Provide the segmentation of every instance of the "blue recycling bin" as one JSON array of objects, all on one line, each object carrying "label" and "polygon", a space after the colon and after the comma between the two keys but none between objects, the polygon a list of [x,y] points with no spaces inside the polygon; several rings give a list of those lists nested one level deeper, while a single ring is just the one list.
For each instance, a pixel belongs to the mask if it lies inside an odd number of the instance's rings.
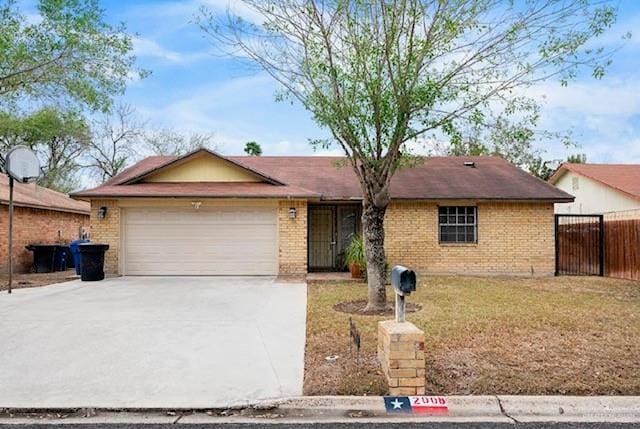
[{"label": "blue recycling bin", "polygon": [[79,245],[84,243],[88,243],[90,240],[84,240],[75,240],[71,242],[69,246],[73,257],[73,262],[76,274],[81,276],[81,258],[79,249]]}]

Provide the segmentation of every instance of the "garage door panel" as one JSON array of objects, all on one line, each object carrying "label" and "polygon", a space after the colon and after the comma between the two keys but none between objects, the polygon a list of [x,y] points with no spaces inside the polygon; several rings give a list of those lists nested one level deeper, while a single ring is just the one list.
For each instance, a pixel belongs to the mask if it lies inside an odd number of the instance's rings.
[{"label": "garage door panel", "polygon": [[[129,275],[149,275],[149,269],[161,270],[162,275],[174,275],[178,276],[191,275],[230,275],[228,276],[238,275],[237,267],[232,263],[227,262],[216,264],[214,273],[210,268],[204,268],[198,264],[159,264],[155,266],[131,264]],[[248,265],[243,271],[243,275],[265,275],[265,272],[272,271],[272,264],[270,263],[260,263]]]},{"label": "garage door panel", "polygon": [[208,249],[210,250],[195,253],[190,251],[183,251],[180,249],[173,249],[165,251],[158,251],[151,248],[137,248],[135,251],[129,250],[130,253],[126,261],[130,264],[135,262],[140,263],[148,260],[150,264],[156,261],[151,261],[152,258],[157,259],[159,263],[171,262],[173,260],[185,262],[190,261],[196,261],[205,262],[225,260],[243,260],[249,263],[254,263],[259,260],[273,261],[276,252],[268,253],[250,249],[250,250],[226,247],[221,249]]},{"label": "garage door panel", "polygon": [[168,208],[133,208],[125,210],[124,240],[125,256],[125,275],[277,275],[277,218],[275,208],[244,206],[216,208],[203,210]]},{"label": "garage door panel", "polygon": [[158,209],[160,210],[132,208],[127,210],[129,218],[126,223],[129,225],[146,225],[151,222],[155,224],[166,225],[184,225],[187,218],[193,223],[201,225],[213,225],[242,224],[249,225],[264,224],[275,225],[276,221],[273,208],[242,206],[244,207],[233,207],[218,209],[201,209],[188,211],[179,209]]},{"label": "garage door panel", "polygon": [[[163,226],[161,235],[156,234],[160,228],[156,224],[150,225],[127,225],[125,232],[126,237],[132,241],[132,242],[145,239],[159,241],[168,239],[177,240],[188,240],[202,242],[213,240],[232,240],[238,236],[238,227],[234,225],[232,229],[229,224],[222,227],[213,227],[210,225],[175,225],[170,228]],[[262,225],[241,225],[243,236],[248,236],[256,240],[269,240],[273,241],[276,237],[275,226],[271,227]],[[205,243],[195,243],[200,245]]]}]

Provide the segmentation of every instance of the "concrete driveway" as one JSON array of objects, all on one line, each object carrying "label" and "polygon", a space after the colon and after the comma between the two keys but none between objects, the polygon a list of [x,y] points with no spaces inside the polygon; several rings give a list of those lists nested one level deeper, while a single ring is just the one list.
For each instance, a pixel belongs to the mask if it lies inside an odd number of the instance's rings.
[{"label": "concrete driveway", "polygon": [[39,288],[15,290],[12,295],[0,293],[0,407],[21,407],[197,408],[222,407],[302,394],[306,311],[306,284],[277,283],[273,278],[246,277],[123,277],[92,283],[76,281]]}]

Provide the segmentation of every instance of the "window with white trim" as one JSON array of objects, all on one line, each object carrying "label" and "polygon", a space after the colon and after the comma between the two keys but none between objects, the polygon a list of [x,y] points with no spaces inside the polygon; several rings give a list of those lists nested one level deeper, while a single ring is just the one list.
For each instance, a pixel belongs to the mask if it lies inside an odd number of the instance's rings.
[{"label": "window with white trim", "polygon": [[473,206],[441,206],[439,209],[439,239],[440,243],[477,243],[477,207]]}]

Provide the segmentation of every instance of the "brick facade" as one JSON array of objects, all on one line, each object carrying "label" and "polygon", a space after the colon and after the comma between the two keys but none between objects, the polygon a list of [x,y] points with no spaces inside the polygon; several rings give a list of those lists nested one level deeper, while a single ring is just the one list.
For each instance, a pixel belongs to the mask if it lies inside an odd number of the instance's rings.
[{"label": "brick facade", "polygon": [[[120,229],[121,210],[117,200],[91,200],[91,241],[99,243],[109,244],[109,248],[105,254],[104,269],[107,274],[119,274]],[[105,219],[98,219],[98,211],[100,207],[107,207],[107,213]]]},{"label": "brick facade", "polygon": [[[14,272],[28,272],[31,268],[33,258],[32,253],[26,250],[25,246],[32,243],[67,243],[80,237],[82,227],[88,230],[89,220],[89,215],[16,206],[14,210],[13,237]],[[8,239],[7,235],[8,227],[8,206],[0,204],[0,272],[4,273],[8,272]]]},{"label": "brick facade", "polygon": [[[307,271],[307,262],[308,258],[307,251],[307,202],[303,200],[293,200],[289,201],[280,201],[278,208],[279,260],[279,275],[304,275]],[[297,212],[295,219],[289,219],[289,208],[295,208]]]},{"label": "brick facade", "polygon": [[[555,260],[553,203],[478,203],[478,244],[440,244],[438,240],[438,204],[426,202],[394,202],[389,205],[385,221],[387,258],[390,266],[398,264],[406,265],[423,274],[532,275],[553,275]],[[278,202],[279,270],[280,275],[304,275],[307,271],[307,202],[303,200],[282,200]],[[120,209],[117,200],[93,200],[91,206],[91,240],[109,244],[110,248],[105,257],[105,271],[111,274],[118,273],[120,245]],[[102,206],[107,207],[107,219],[97,219],[97,209]],[[297,209],[296,219],[290,219],[288,211],[292,207]],[[477,205],[469,202],[460,202],[459,205]]]},{"label": "brick facade", "polygon": [[[386,237],[385,244],[387,259],[390,265],[403,264],[423,274],[528,275],[553,275],[555,260],[554,239],[554,216],[552,203],[477,203],[478,240],[477,244],[440,244],[438,236],[438,207],[437,203],[417,202],[394,202],[389,205],[385,220]],[[452,205],[476,205],[467,201]]]}]

